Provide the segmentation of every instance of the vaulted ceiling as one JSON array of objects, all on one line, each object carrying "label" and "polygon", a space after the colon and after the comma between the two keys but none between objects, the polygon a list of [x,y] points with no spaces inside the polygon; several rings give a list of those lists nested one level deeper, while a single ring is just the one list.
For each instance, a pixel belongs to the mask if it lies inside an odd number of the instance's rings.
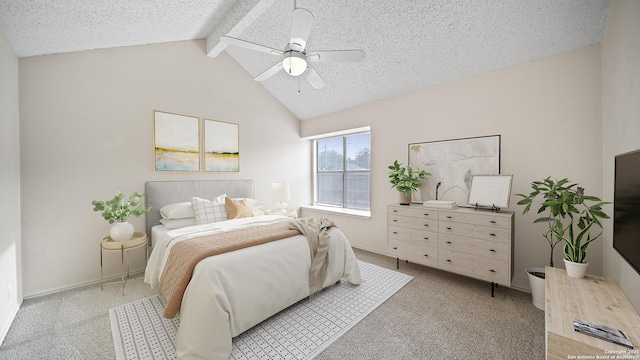
[{"label": "vaulted ceiling", "polygon": [[327,85],[317,90],[303,76],[293,77],[282,71],[260,83],[301,120],[307,119],[547,57],[598,43],[602,40],[608,5],[606,0],[357,0],[346,1],[326,0],[180,0],[106,0],[98,1],[76,0],[0,0],[0,30],[20,57],[203,38],[207,38],[207,56],[214,56],[226,50],[253,78],[280,61],[281,56],[220,43],[220,36],[230,36],[283,51],[289,41],[294,6],[310,10],[314,20],[305,50],[362,49],[366,55],[363,62],[313,62],[312,66]]}]

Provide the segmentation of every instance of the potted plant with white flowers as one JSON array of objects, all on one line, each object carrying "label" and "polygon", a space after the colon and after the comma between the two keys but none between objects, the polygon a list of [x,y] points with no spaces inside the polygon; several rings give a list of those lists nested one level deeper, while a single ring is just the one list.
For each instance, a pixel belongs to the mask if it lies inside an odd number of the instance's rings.
[{"label": "potted plant with white flowers", "polygon": [[131,239],[134,233],[134,226],[127,221],[131,215],[138,217],[150,210],[150,207],[145,207],[142,201],[145,194],[134,192],[127,201],[122,193],[119,190],[112,200],[100,201],[96,200],[92,201],[93,211],[101,211],[103,218],[113,225],[110,230],[110,236],[115,241],[125,241]]},{"label": "potted plant with white flowers", "polygon": [[[603,205],[610,204],[594,196],[586,195],[583,187],[571,182],[566,178],[559,180],[553,180],[549,177],[539,181],[535,181],[531,183],[532,192],[528,195],[516,194],[523,198],[517,203],[524,206],[523,215],[530,211],[535,199],[541,201],[537,214],[543,214],[534,220],[534,223],[547,223],[547,229],[543,236],[550,246],[550,257],[549,266],[553,267],[553,257],[555,246],[559,243],[564,243],[563,249],[565,266],[568,275],[579,278],[583,277],[588,264],[585,260],[590,244],[602,235],[602,224],[600,220],[610,218],[603,209]],[[544,268],[528,268],[530,281],[535,282],[531,275],[544,278]],[[531,283],[532,293],[535,305],[537,298],[544,303],[544,279],[542,284],[542,295],[534,294],[535,284]],[[591,231],[599,227],[601,231],[593,237]],[[535,272],[539,274],[531,274]]]},{"label": "potted plant with white flowers", "polygon": [[411,201],[411,192],[414,191],[421,186],[421,180],[425,179],[431,174],[423,170],[416,170],[410,167],[412,166],[403,167],[396,159],[392,165],[388,167],[390,171],[388,175],[391,186],[400,192],[400,205],[409,205]]}]

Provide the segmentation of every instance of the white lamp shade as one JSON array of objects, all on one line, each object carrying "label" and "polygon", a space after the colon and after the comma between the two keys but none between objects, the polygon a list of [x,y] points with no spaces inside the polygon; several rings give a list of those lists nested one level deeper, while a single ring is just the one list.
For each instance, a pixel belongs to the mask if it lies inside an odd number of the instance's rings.
[{"label": "white lamp shade", "polygon": [[277,182],[272,184],[272,198],[275,203],[287,203],[290,199],[290,187],[288,182]]}]

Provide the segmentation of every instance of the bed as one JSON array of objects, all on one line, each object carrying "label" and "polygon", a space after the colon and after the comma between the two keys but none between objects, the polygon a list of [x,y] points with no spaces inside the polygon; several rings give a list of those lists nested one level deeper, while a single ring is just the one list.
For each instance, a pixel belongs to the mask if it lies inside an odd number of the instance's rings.
[{"label": "bed", "polygon": [[[310,246],[305,235],[295,235],[278,240],[205,258],[197,263],[182,298],[179,310],[180,324],[176,338],[176,350],[179,359],[227,359],[231,352],[233,338],[287,307],[309,296],[309,273],[311,266]],[[153,287],[161,280],[163,268],[171,251],[182,241],[208,235],[264,226],[292,220],[281,215],[263,215],[170,229],[160,224],[161,216],[158,210],[167,205],[189,201],[192,196],[208,199],[214,199],[225,193],[230,198],[254,198],[254,180],[203,180],[199,181],[159,181],[147,182],[145,188],[146,205],[152,207],[146,218],[147,233],[151,235],[152,251],[145,273],[145,281]],[[348,241],[338,228],[332,227],[326,231],[329,236],[328,263],[325,277],[321,287],[330,286],[345,278],[354,285],[361,282],[357,261]]]}]

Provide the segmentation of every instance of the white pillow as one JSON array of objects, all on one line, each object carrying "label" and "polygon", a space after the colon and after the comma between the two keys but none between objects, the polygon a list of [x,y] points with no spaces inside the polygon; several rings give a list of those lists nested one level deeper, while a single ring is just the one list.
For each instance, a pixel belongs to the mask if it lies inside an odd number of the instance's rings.
[{"label": "white pillow", "polygon": [[222,194],[218,196],[213,200],[213,203],[220,204],[225,204],[225,199],[227,196],[226,194]]},{"label": "white pillow", "polygon": [[176,229],[189,226],[197,225],[195,217],[190,217],[192,218],[176,219],[161,219],[160,222],[161,223],[168,229]]},{"label": "white pillow", "polygon": [[[237,201],[244,200],[255,210],[263,209],[266,205],[264,203],[255,199],[249,198],[232,198],[232,199]],[[217,204],[218,203],[225,204],[225,198],[228,196],[224,194],[218,196],[212,201]],[[264,214],[263,212],[262,215]]]},{"label": "white pillow", "polygon": [[227,220],[228,218],[225,205],[224,203],[221,204],[215,203],[209,200],[196,197],[192,197],[191,202],[195,216],[195,220],[198,225],[205,224]]},{"label": "white pillow", "polygon": [[191,218],[195,217],[193,207],[191,201],[186,201],[188,202],[183,202],[170,204],[163,207],[159,210],[162,218],[167,219],[178,219]]}]

